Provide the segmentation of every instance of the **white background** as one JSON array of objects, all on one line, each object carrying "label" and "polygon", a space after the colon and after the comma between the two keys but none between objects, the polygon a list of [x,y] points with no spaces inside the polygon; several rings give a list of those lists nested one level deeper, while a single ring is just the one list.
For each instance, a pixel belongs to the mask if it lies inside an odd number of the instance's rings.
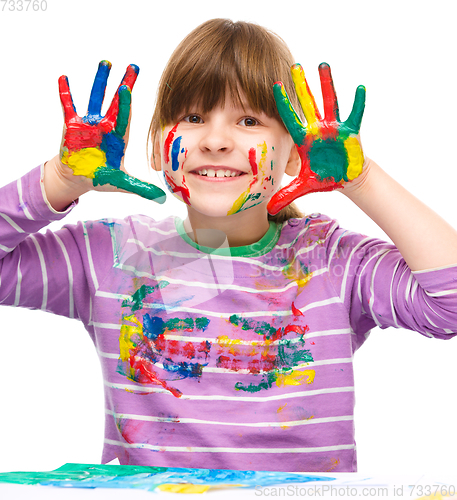
[{"label": "white background", "polygon": [[[349,114],[357,84],[367,87],[367,104],[361,134],[366,154],[457,228],[455,189],[457,179],[455,149],[456,82],[455,51],[457,38],[453,1],[300,1],[276,2],[246,1],[47,0],[46,12],[0,12],[0,98],[1,184],[6,184],[59,152],[62,122],[57,80],[62,73],[68,76],[78,114],[84,114],[99,59],[109,59],[113,64],[106,99],[110,100],[129,62],[140,65],[141,72],[133,93],[133,119],[126,165],[132,175],[161,184],[161,180],[147,168],[146,139],[160,73],[174,48],[186,34],[203,21],[215,17],[252,21],[270,28],[285,39],[298,62],[302,63],[318,103],[320,95],[317,65],[324,60],[331,65],[343,119]],[[80,323],[39,312],[1,307],[0,312],[0,470],[51,470],[67,462],[99,463],[103,440],[103,388],[98,360],[90,340]],[[457,469],[456,391],[457,375],[457,341],[431,340],[413,332],[392,329],[375,331],[355,357],[356,381],[356,436],[360,472],[390,473],[455,473]],[[90,193],[64,222],[141,213],[160,219],[170,214],[185,216],[185,206],[170,196],[163,206],[130,195]],[[387,238],[378,227],[339,193],[312,194],[298,201],[305,213],[320,211],[338,219],[343,227],[374,236]]]}]

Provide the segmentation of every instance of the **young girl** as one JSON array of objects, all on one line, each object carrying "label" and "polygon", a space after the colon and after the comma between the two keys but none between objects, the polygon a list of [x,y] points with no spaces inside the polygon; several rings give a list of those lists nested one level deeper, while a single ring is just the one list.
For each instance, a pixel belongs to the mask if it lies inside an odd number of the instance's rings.
[{"label": "young girl", "polygon": [[[36,232],[51,221],[63,218],[81,195],[90,190],[126,190],[163,202],[161,190],[128,176],[123,170],[131,91],[139,69],[131,65],[105,118],[100,113],[110,63],[101,62],[85,118],[77,116],[65,76],[59,81],[66,126],[60,154],[2,190],[0,200],[1,303],[39,309],[82,320],[94,343],[103,367],[106,422],[103,464],[118,457],[122,464],[287,471],[355,471],[353,355],[374,326],[410,328],[430,337],[449,338],[456,334],[457,232],[389,177],[374,162],[363,157],[358,136],[363,109],[364,89],[358,88],[353,112],[345,122],[340,121],[329,68],[325,63],[320,68],[326,118],[321,119],[301,70],[294,62],[282,39],[257,25],[215,19],[196,28],[176,49],[163,74],[151,126],[152,166],[163,173],[168,189],[187,205],[187,220],[167,216],[159,222],[143,216],[80,223],[46,235]],[[304,216],[290,202],[303,193],[340,188],[388,234],[396,246],[339,228],[337,222],[320,214]],[[284,172],[297,177],[290,187],[278,191]],[[288,101],[298,113],[302,107],[306,128]],[[299,104],[293,92],[294,83],[300,99]]]}]

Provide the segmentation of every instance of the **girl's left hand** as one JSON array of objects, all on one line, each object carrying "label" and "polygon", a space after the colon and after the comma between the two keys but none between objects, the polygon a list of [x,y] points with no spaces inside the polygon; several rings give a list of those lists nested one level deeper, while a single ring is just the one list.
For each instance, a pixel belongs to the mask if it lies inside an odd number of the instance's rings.
[{"label": "girl's left hand", "polygon": [[270,214],[274,215],[297,198],[310,192],[329,191],[337,189],[357,178],[362,172],[364,164],[364,156],[358,136],[360,129],[365,103],[365,89],[362,85],[357,88],[353,108],[346,122],[340,122],[338,104],[329,65],[321,62],[319,69],[324,105],[325,117],[322,119],[306,80],[302,67],[298,63],[292,67],[291,72],[297,94],[308,126],[304,126],[291,104],[282,82],[276,82],[273,89],[278,111],[298,150],[301,161],[301,169],[299,175],[288,185],[277,192],[271,199],[267,207]]}]

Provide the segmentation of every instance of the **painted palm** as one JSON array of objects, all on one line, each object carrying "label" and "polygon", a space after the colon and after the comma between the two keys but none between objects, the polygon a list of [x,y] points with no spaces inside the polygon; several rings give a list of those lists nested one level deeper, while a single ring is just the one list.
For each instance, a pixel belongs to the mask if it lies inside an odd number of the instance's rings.
[{"label": "painted palm", "polygon": [[268,205],[268,212],[274,215],[297,198],[311,192],[329,191],[342,187],[344,183],[349,182],[359,176],[362,172],[364,160],[362,149],[358,139],[365,103],[365,89],[362,85],[357,88],[353,107],[349,117],[345,122],[340,122],[338,103],[329,65],[321,62],[319,69],[323,98],[325,118],[321,117],[313,96],[307,83],[302,67],[298,64],[292,66],[291,71],[296,91],[307,122],[306,128],[293,108],[282,82],[275,83],[273,90],[279,114],[295,143],[301,159],[301,169],[299,175],[288,185],[277,192],[271,199]]},{"label": "painted palm", "polygon": [[121,169],[121,163],[125,153],[131,103],[131,93],[139,72],[138,66],[129,65],[117,91],[105,116],[100,115],[111,65],[110,61],[101,61],[94,81],[90,97],[87,114],[83,117],[78,116],[72,99],[67,76],[59,77],[59,91],[65,119],[65,134],[60,154],[62,162],[72,169],[74,175],[81,175],[91,179],[94,186],[99,186],[107,184],[139,195],[145,198],[161,203],[165,202],[165,192],[154,185],[139,180],[129,175]]}]

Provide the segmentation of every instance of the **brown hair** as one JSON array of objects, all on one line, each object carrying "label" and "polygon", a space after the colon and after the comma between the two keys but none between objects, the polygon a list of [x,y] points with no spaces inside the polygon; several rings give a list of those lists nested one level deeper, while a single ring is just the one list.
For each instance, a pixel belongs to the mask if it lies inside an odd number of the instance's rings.
[{"label": "brown hair", "polygon": [[[273,84],[278,80],[282,81],[297,112],[301,111],[294,89],[290,68],[294,63],[293,57],[284,41],[276,34],[256,24],[240,21],[236,22],[226,19],[213,19],[203,23],[186,36],[174,51],[162,75],[159,85],[155,110],[151,122],[148,138],[152,139],[153,145],[157,134],[165,125],[175,122],[193,106],[198,106],[204,114],[218,105],[224,105],[227,92],[236,103],[243,104],[239,89],[243,90],[250,106],[254,111],[263,112],[282,123],[273,96]],[[293,217],[304,217],[298,208],[293,204],[286,207],[275,216],[268,216],[269,220],[281,222]]]}]

